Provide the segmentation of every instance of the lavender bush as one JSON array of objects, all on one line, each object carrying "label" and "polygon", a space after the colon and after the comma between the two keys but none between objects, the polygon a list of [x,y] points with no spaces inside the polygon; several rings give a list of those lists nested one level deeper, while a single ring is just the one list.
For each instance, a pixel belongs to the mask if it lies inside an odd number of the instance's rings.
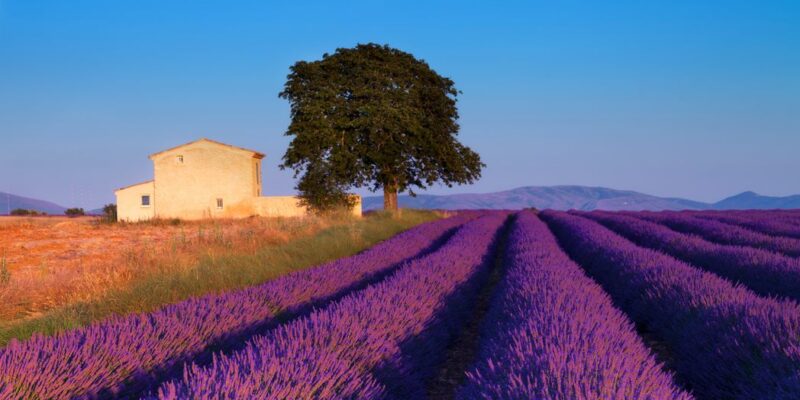
[{"label": "lavender bush", "polygon": [[291,313],[390,271],[393,266],[412,257],[430,247],[448,231],[479,214],[469,213],[464,215],[425,224],[400,234],[355,256],[341,259],[319,267],[296,272],[258,286],[219,295],[211,295],[174,304],[152,313],[119,317],[52,337],[36,336],[24,342],[13,341],[5,348],[0,350],[0,399],[100,397],[128,395],[144,390],[178,370],[184,361],[191,360],[209,350],[234,344],[240,338],[274,322],[279,313]]},{"label": "lavender bush", "polygon": [[339,301],[306,317],[281,326],[251,341],[243,350],[228,356],[216,357],[209,367],[189,367],[182,380],[164,384],[159,390],[159,399],[205,398],[312,399],[373,399],[391,397],[411,399],[424,397],[424,383],[443,353],[446,342],[461,324],[451,316],[463,314],[464,307],[477,290],[476,278],[487,269],[491,245],[506,215],[495,213],[467,224],[436,252],[410,262],[384,281],[347,296]]},{"label": "lavender bush", "polygon": [[693,214],[698,217],[710,219],[737,225],[758,231],[767,234],[785,236],[800,239],[800,223],[796,219],[776,218],[767,214],[762,211],[749,211],[745,213],[719,212],[700,212]]},{"label": "lavender bush", "polygon": [[679,233],[659,224],[617,213],[595,211],[580,214],[599,222],[639,245],[659,250],[726,278],[744,285],[762,295],[775,295],[784,296],[794,299],[800,299],[800,259],[795,258],[764,250],[750,247],[722,245],[707,241],[697,236]]},{"label": "lavender bush", "polygon": [[[735,215],[747,217],[753,219],[772,221],[779,221],[788,222],[797,221],[800,217],[800,209],[773,209],[769,210],[737,210],[715,211],[719,214],[726,215]],[[704,213],[710,213],[714,211],[705,210]]]},{"label": "lavender bush", "polygon": [[[674,213],[542,212],[543,223],[533,213],[521,212],[510,233],[502,276],[481,329],[478,355],[456,397],[470,399],[552,398],[557,399],[699,398],[766,399],[796,398],[800,390],[800,304],[771,295],[800,299],[800,270],[796,246],[800,237],[800,210],[700,211]],[[150,313],[118,317],[51,337],[38,336],[0,348],[0,399],[140,398],[304,398],[337,399],[426,398],[426,385],[441,367],[447,347],[465,326],[480,288],[487,281],[494,240],[508,212],[471,212],[416,227],[360,254],[286,276],[254,287],[187,300]],[[657,354],[670,370],[663,370],[651,350]],[[638,336],[631,321],[646,335]]]},{"label": "lavender bush", "polygon": [[800,256],[800,239],[781,236],[773,236],[756,231],[731,224],[711,219],[697,218],[686,212],[632,212],[627,215],[659,223],[682,233],[698,235],[707,240],[721,244],[756,247],[775,252],[781,253],[795,257]]},{"label": "lavender bush", "polygon": [[674,385],[670,374],[664,372],[638,336],[631,321],[613,306],[610,297],[560,250],[551,232],[533,213],[524,212],[519,214],[511,230],[505,257],[506,274],[499,285],[483,326],[479,352],[475,367],[468,374],[468,381],[458,394],[460,399],[691,399],[689,395]]},{"label": "lavender bush", "polygon": [[617,304],[635,321],[645,326],[666,348],[663,353],[668,357],[669,364],[698,397],[712,399],[795,399],[800,390],[800,306],[794,302],[761,297],[748,290],[656,251],[639,247],[595,222],[580,216],[548,211],[541,214],[568,253],[610,294]]}]

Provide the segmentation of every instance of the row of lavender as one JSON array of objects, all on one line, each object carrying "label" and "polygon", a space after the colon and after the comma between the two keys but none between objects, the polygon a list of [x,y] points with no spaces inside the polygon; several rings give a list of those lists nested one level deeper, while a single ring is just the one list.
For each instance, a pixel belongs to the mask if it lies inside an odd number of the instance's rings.
[{"label": "row of lavender", "polygon": [[659,250],[699,267],[746,286],[759,294],[767,296],[776,295],[800,300],[800,259],[767,250],[746,246],[723,245],[705,240],[698,236],[677,232],[661,224],[619,213],[594,211],[587,213],[576,213],[600,222],[609,228],[641,246]]},{"label": "row of lavender", "polygon": [[[639,247],[596,222],[582,216],[558,212],[547,211],[541,214],[564,248],[605,290],[628,316],[647,330],[662,345],[654,347],[667,359],[668,366],[676,372],[677,379],[700,398],[750,399],[755,398],[795,398],[800,391],[800,304],[759,296],[750,290],[657,251]],[[633,223],[637,219],[629,218],[625,222]]]},{"label": "row of lavender", "polygon": [[692,210],[691,213],[722,216],[733,216],[744,217],[748,219],[755,220],[787,222],[791,223],[800,220],[800,209],[785,209],[757,210],[752,209],[750,210]]},{"label": "row of lavender", "polygon": [[692,210],[692,212],[698,213],[722,215],[734,215],[745,216],[749,218],[769,220],[782,219],[800,219],[800,209],[733,209],[729,210]]},{"label": "row of lavender", "polygon": [[614,307],[609,296],[561,251],[552,233],[534,214],[521,212],[512,226],[505,255],[506,273],[498,288],[483,326],[478,361],[468,374],[468,381],[458,394],[461,399],[691,399],[690,395],[675,386],[670,375],[664,372],[637,334],[633,325],[624,314]]},{"label": "row of lavender", "polygon": [[345,297],[341,300],[306,317],[281,326],[249,342],[245,349],[231,355],[218,357],[207,367],[191,366],[181,380],[165,384],[159,389],[158,397],[164,399],[204,398],[329,399],[425,398],[425,380],[430,377],[447,344],[459,328],[466,310],[488,270],[492,244],[505,216],[498,212],[467,224],[436,252],[407,264],[386,280]]},{"label": "row of lavender", "polygon": [[755,211],[749,211],[743,212],[729,211],[723,212],[702,211],[691,213],[700,218],[710,219],[741,226],[767,234],[772,235],[780,235],[800,239],[800,217],[795,216],[797,212]]},{"label": "row of lavender", "polygon": [[36,336],[24,342],[13,342],[0,351],[0,399],[15,398],[60,398],[118,396],[126,392],[135,393],[150,388],[163,377],[178,372],[183,364],[209,352],[236,343],[238,339],[273,323],[277,315],[291,313],[318,301],[330,298],[391,271],[393,267],[435,246],[448,231],[479,215],[471,213],[426,224],[403,233],[360,254],[315,268],[297,272],[252,288],[187,300],[151,313],[115,318],[53,337]]},{"label": "row of lavender", "polygon": [[771,235],[736,225],[715,220],[711,218],[702,218],[689,212],[665,212],[630,212],[626,214],[662,224],[677,231],[700,236],[710,241],[722,244],[756,247],[775,252],[795,257],[800,256],[800,239],[777,235]]}]

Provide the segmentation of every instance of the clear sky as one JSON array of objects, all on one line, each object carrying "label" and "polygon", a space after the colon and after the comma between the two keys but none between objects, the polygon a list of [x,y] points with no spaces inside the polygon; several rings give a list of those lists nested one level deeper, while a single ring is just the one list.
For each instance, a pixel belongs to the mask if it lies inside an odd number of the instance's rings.
[{"label": "clear sky", "polygon": [[65,206],[96,207],[113,200],[113,189],[151,178],[150,153],[204,136],[265,152],[265,194],[292,194],[294,183],[291,173],[276,168],[287,146],[288,104],[277,97],[293,62],[319,59],[323,53],[365,42],[387,43],[424,59],[441,74],[452,78],[460,90],[461,140],[481,154],[487,166],[480,181],[469,187],[431,189],[431,193],[486,192],[526,185],[578,184],[603,186],[711,201],[746,190],[772,195],[800,194],[800,1],[603,1],[455,2],[168,1],[0,0],[0,190],[54,201]]}]

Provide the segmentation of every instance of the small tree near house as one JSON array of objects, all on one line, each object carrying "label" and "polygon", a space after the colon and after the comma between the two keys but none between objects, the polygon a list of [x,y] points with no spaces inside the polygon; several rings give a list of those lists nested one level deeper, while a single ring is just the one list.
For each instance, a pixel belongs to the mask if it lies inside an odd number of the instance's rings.
[{"label": "small tree near house", "polygon": [[106,205],[102,208],[103,216],[103,220],[106,222],[112,223],[117,221],[117,208],[116,204],[111,203]]}]

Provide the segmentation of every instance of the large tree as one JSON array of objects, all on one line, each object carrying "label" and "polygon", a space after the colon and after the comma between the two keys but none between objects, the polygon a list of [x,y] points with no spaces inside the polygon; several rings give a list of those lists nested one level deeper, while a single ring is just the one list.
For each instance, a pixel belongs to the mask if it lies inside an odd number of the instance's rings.
[{"label": "large tree", "polygon": [[425,62],[408,53],[390,47],[373,44],[360,44],[353,48],[340,48],[332,55],[324,54],[321,60],[310,62],[301,61],[293,65],[280,97],[289,100],[291,107],[291,123],[285,135],[293,137],[280,168],[292,168],[300,178],[297,188],[304,203],[319,211],[350,203],[353,199],[347,195],[347,189],[365,187],[372,191],[383,189],[385,210],[397,210],[397,193],[407,191],[414,196],[414,188],[423,189],[438,182],[447,185],[470,183],[479,178],[483,165],[478,154],[460,143],[456,137],[459,129],[456,103],[459,92],[451,79],[439,75]]}]

